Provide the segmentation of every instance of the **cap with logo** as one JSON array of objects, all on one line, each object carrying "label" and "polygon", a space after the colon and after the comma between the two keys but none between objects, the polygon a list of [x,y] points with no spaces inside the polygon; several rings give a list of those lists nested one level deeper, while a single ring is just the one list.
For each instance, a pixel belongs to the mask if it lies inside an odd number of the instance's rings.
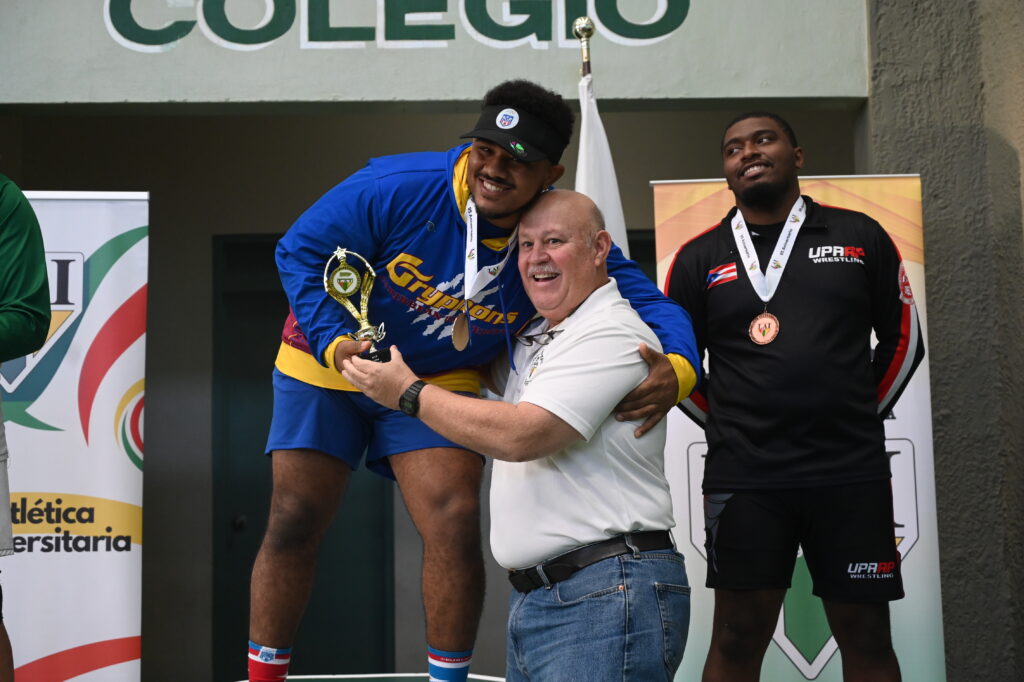
[{"label": "cap with logo", "polygon": [[460,136],[462,138],[480,138],[499,145],[506,151],[519,160],[531,162],[546,159],[557,165],[569,140],[559,134],[540,118],[528,111],[499,105],[484,107],[473,130]]}]

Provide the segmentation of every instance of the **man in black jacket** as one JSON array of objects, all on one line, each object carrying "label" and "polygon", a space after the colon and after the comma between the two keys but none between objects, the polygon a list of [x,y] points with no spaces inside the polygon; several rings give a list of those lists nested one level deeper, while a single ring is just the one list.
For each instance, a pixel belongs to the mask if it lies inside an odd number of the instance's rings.
[{"label": "man in black jacket", "polygon": [[[757,680],[793,571],[798,548],[802,549],[842,657],[845,680],[899,680],[901,674],[891,642],[888,601],[904,596],[894,533],[891,485],[883,422],[925,353],[911,290],[897,249],[881,225],[864,214],[820,205],[801,195],[797,174],[805,159],[790,125],[773,113],[753,112],[738,117],[727,127],[721,148],[725,175],[737,205],[722,222],[679,248],[668,277],[665,291],[691,313],[700,353],[708,352],[710,375],[682,408],[706,430],[708,446],[704,482],[708,587],[715,589],[714,625],[703,680]],[[869,344],[872,329],[879,340],[873,351]]]}]

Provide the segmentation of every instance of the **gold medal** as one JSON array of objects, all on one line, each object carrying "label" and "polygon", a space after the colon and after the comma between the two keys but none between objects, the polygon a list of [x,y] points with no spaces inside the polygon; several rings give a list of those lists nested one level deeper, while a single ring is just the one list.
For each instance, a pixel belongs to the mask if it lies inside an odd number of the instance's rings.
[{"label": "gold medal", "polygon": [[465,350],[469,342],[469,324],[465,312],[460,312],[453,323],[452,336],[452,343],[456,350],[461,351]]},{"label": "gold medal", "polygon": [[330,274],[327,280],[327,292],[334,298],[339,301],[343,298],[347,299],[359,291],[362,278],[358,272],[343,260]]},{"label": "gold medal", "polygon": [[763,345],[768,344],[775,340],[779,333],[780,327],[778,318],[766,311],[755,317],[750,324],[748,332],[751,340],[758,345]]}]

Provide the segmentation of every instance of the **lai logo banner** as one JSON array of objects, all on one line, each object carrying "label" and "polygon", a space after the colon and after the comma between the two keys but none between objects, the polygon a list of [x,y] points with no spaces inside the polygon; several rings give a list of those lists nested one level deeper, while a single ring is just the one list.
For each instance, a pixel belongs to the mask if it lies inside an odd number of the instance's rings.
[{"label": "lai logo banner", "polygon": [[[0,388],[12,399],[16,399],[16,391],[67,333],[73,336],[77,321],[85,307],[84,256],[80,253],[47,251],[46,256],[51,297],[51,322],[46,342],[40,350],[28,356],[0,363]],[[41,379],[25,396],[38,394],[45,387],[46,379]],[[59,357],[66,353],[67,341],[55,354],[53,359],[59,364]],[[38,376],[46,375],[46,371],[41,371]]]},{"label": "lai logo banner", "polygon": [[148,283],[148,196],[142,193],[27,192],[42,229],[48,267],[52,320],[47,341],[36,354],[0,365],[5,427],[10,453],[10,500],[15,553],[3,560],[6,617],[18,627],[11,629],[17,679],[27,682],[71,679],[92,672],[110,682],[138,682],[141,645],[142,498],[146,298]]}]

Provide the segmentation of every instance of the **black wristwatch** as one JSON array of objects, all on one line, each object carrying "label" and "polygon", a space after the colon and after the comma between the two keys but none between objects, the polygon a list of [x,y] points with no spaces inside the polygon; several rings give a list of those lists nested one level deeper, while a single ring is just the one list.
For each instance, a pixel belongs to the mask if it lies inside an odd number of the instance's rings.
[{"label": "black wristwatch", "polygon": [[400,398],[399,403],[399,408],[404,414],[415,417],[419,409],[419,394],[426,385],[426,382],[422,380],[415,380],[406,390]]}]

